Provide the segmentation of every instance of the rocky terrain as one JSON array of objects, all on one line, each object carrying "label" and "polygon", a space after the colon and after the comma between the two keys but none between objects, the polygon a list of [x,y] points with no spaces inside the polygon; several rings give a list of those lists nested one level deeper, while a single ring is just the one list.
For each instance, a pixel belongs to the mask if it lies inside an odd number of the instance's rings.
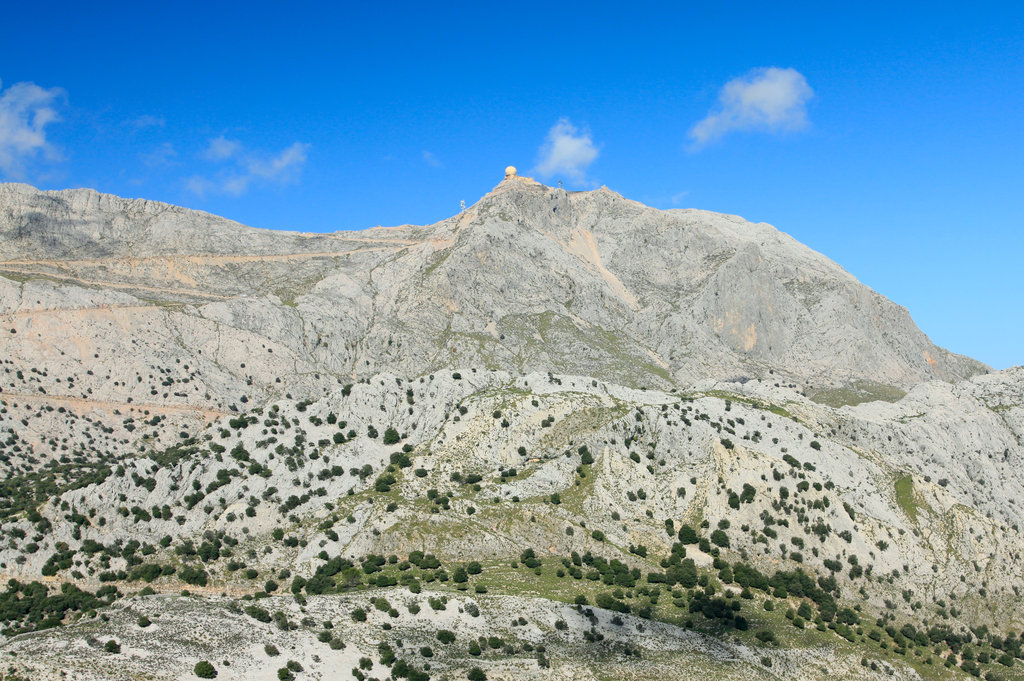
[{"label": "rocky terrain", "polygon": [[769,226],[702,211],[656,211],[606,191],[566,193],[513,175],[462,214],[432,226],[314,235],[255,230],[206,214],[86,191],[40,192],[23,185],[0,185],[0,461],[0,569],[10,582],[0,601],[9,678],[203,678],[209,665],[220,678],[498,679],[761,678],[1021,678],[1022,653],[1024,368],[998,372],[932,345],[902,309],[862,285],[838,266]]},{"label": "rocky terrain", "polygon": [[[285,391],[320,394],[311,376],[317,372],[360,378],[384,371],[412,374],[464,366],[587,375],[627,385],[669,387],[709,377],[768,377],[769,371],[814,388],[842,386],[856,380],[902,389],[929,379],[959,380],[988,370],[982,364],[935,347],[915,326],[906,311],[864,286],[832,262],[768,225],[697,210],[656,211],[609,191],[567,192],[513,176],[464,212],[439,224],[313,235],[250,229],[206,214],[147,201],[125,200],[88,191],[39,192],[24,185],[0,185],[0,269],[13,283],[0,290],[0,306],[24,336],[8,347],[22,363],[50,361],[51,373],[79,368],[72,361],[139,374],[152,362],[187,364],[202,375],[186,396],[159,397],[171,404],[193,404],[210,389],[205,402],[224,406],[245,396],[257,402]],[[80,385],[116,399],[150,400],[149,385],[113,385],[96,379]],[[115,339],[131,338],[114,356]]]}]

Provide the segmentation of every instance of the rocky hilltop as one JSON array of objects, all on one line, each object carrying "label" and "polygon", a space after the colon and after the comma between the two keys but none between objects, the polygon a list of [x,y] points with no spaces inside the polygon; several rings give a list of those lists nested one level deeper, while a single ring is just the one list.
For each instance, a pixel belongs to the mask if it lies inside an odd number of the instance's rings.
[{"label": "rocky hilltop", "polygon": [[[861,383],[892,391],[934,379],[954,381],[987,371],[982,364],[935,347],[916,327],[906,311],[859,283],[839,266],[768,225],[749,223],[737,217],[693,210],[657,211],[608,191],[567,192],[512,175],[465,212],[437,224],[315,235],[252,229],[206,214],[149,201],[126,200],[85,190],[42,193],[24,185],[0,185],[0,270],[11,277],[0,292],[1,310],[26,325],[21,336],[3,338],[10,355],[34,362],[47,352],[30,325],[61,324],[70,343],[105,349],[113,345],[95,321],[95,310],[109,310],[110,320],[146,349],[101,354],[89,364],[149,364],[148,358],[186,363],[201,370],[215,403],[247,397],[261,401],[284,392],[315,394],[323,386],[296,378],[319,372],[358,379],[383,370],[416,373],[469,365],[520,372],[551,371],[593,376],[635,386],[685,385],[704,378],[766,378],[769,374],[815,389]],[[139,395],[91,380],[89,387],[115,400]],[[248,357],[244,372],[235,357]],[[61,340],[45,333],[49,346]]]},{"label": "rocky hilltop", "polygon": [[0,595],[3,648],[10,678],[185,678],[258,679],[627,679],[1022,678],[1024,369],[996,371],[932,345],[900,307],[871,291],[835,264],[769,226],[698,210],[653,210],[606,190],[570,193],[511,175],[471,208],[439,224],[313,235],[251,229],[201,212],[85,191],[40,192],[23,185],[0,185],[0,564],[8,589]]}]

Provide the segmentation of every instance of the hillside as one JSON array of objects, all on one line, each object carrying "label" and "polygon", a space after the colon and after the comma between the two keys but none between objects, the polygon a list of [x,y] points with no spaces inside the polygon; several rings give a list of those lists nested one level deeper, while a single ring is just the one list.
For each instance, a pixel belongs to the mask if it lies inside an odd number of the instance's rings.
[{"label": "hillside", "polygon": [[906,313],[832,263],[770,226],[701,211],[655,211],[605,190],[571,193],[512,176],[464,213],[437,224],[314,236],[255,230],[204,213],[84,191],[40,192],[23,185],[0,185],[0,464],[7,476],[0,499],[0,569],[10,582],[0,601],[7,664],[24,678],[195,678],[195,664],[208,660],[222,679],[383,678],[486,679],[894,678],[1022,678],[1023,538],[1024,369],[997,372],[932,345]]}]

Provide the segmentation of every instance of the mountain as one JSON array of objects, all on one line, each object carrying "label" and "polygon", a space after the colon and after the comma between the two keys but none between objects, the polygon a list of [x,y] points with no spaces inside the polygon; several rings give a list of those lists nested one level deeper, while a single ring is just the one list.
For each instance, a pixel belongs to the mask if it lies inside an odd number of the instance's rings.
[{"label": "mountain", "polygon": [[697,210],[655,211],[609,191],[567,192],[512,175],[465,212],[437,224],[315,235],[252,229],[205,213],[78,190],[45,193],[23,185],[0,185],[0,538],[0,569],[10,581],[0,603],[10,678],[196,678],[214,669],[220,678],[494,679],[771,678],[1022,678],[1022,612],[1024,369],[997,371],[932,345],[903,309],[865,287],[834,263],[769,226]]},{"label": "mountain", "polygon": [[[937,348],[918,330],[905,310],[868,289],[834,263],[769,226],[704,211],[650,209],[607,190],[572,193],[513,175],[465,212],[434,225],[312,235],[250,229],[213,216],[147,201],[131,201],[85,191],[39,192],[23,185],[4,185],[0,193],[0,268],[16,277],[79,284],[102,293],[97,300],[52,301],[42,308],[119,306],[118,323],[165,337],[188,334],[184,347],[159,349],[165,355],[202,368],[218,395],[256,393],[258,401],[280,392],[275,383],[285,362],[298,374],[321,372],[358,378],[384,370],[417,373],[455,366],[476,366],[522,372],[551,371],[595,376],[625,384],[666,387],[708,378],[765,378],[770,373],[815,389],[865,383],[894,391],[931,379],[954,381],[988,371],[982,364]],[[227,339],[252,360],[241,373],[227,357],[219,370],[197,352],[221,353],[208,338]],[[3,294],[7,307],[27,313],[38,306],[30,295],[9,287]],[[67,315],[77,335],[87,338],[97,331]],[[239,391],[237,383],[253,376],[252,390]],[[124,392],[104,386],[112,398]]]}]

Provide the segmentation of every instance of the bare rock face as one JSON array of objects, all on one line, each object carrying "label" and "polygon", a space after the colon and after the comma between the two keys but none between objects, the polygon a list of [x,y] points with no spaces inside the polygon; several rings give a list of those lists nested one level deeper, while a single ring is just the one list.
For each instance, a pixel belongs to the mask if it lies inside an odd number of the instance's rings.
[{"label": "bare rock face", "polygon": [[[20,334],[3,333],[0,349],[9,356],[35,362],[46,350],[32,325],[45,318],[69,327],[68,344],[97,346],[89,366],[125,362],[114,341],[81,317],[101,308],[136,341],[141,326],[175,347],[154,348],[154,359],[202,367],[214,402],[257,401],[282,393],[315,394],[316,381],[296,380],[318,374],[356,378],[389,369],[411,374],[454,366],[589,375],[631,385],[688,385],[699,379],[778,376],[817,388],[863,381],[905,389],[928,379],[955,381],[987,370],[982,364],[935,347],[915,326],[906,311],[861,284],[835,264],[766,224],[750,224],[737,217],[692,210],[657,211],[605,190],[571,193],[511,175],[473,207],[436,225],[314,235],[252,229],[206,214],[154,202],[121,199],[85,190],[39,192],[24,185],[0,185],[0,263],[2,312]],[[130,392],[110,384],[90,387],[116,402]],[[248,358],[246,371],[223,356],[226,347]]]}]

